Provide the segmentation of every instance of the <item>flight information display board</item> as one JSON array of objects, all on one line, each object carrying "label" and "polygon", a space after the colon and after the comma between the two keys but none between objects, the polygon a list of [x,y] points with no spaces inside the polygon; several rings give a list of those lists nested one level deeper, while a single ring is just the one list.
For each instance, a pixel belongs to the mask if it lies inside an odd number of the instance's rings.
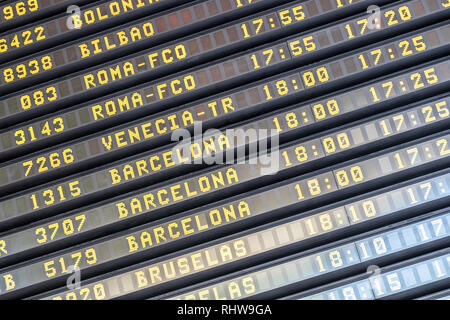
[{"label": "flight information display board", "polygon": [[[214,183],[214,188],[219,188],[219,184],[226,180],[236,179],[235,183],[242,183],[245,178],[239,181],[239,174],[242,170],[241,166],[234,168],[232,167],[208,174],[204,174],[197,178],[181,181],[177,184],[169,187],[164,187],[153,193],[149,192],[141,196],[137,195],[131,199],[115,203],[119,221],[125,218],[129,215],[133,215],[139,212],[145,206],[148,210],[150,205],[155,207],[169,205],[173,202],[187,200],[201,192],[207,193]],[[279,150],[283,156],[283,160],[278,165],[279,170],[291,170],[294,166],[294,162],[301,164],[319,157],[318,155],[334,154],[340,151],[336,149],[345,150],[356,146],[355,137],[362,137],[367,134],[369,128],[373,128],[374,124],[382,124],[391,119],[402,119],[402,114],[417,115],[413,110],[408,110],[401,114],[397,114],[387,118],[380,119],[330,135],[315,141],[321,141],[321,144],[313,142],[304,142],[288,148]],[[27,233],[15,234],[7,240],[3,239],[5,245],[5,249],[9,250],[8,244],[20,244],[17,240],[21,238],[30,239],[30,236],[36,239],[36,244],[47,242],[50,227],[51,225],[51,234],[50,238],[54,239],[61,225],[63,233],[76,231],[73,223],[75,222],[78,232],[94,227],[89,223],[93,220],[91,215],[84,213],[75,215],[72,219],[66,217],[61,224],[57,223],[49,224],[49,228],[43,227],[39,227],[34,230],[34,235]],[[96,257],[91,260],[87,259],[85,265],[82,261],[77,262],[77,266],[82,270],[90,265],[97,265],[108,262],[112,259],[122,257],[126,254],[122,250],[127,248],[117,243],[128,242],[128,253],[134,253],[133,247],[138,244],[135,242],[130,242],[130,235],[120,236],[120,240],[110,240],[106,243],[101,243],[84,250],[87,252],[92,252]],[[351,185],[348,171],[354,181],[359,182],[365,181],[363,176],[368,176],[367,172],[369,167],[373,167],[373,162],[368,161],[367,169],[364,169],[360,166],[353,166],[336,171],[335,175],[338,186],[345,187]],[[404,159],[408,159],[411,165],[420,165],[421,161],[416,158],[431,158],[433,153],[428,146],[423,148],[417,147],[407,149],[406,153],[410,159],[406,158],[401,152],[396,152],[394,157],[397,161],[397,170],[405,169]],[[309,179],[307,183],[308,189],[308,193],[312,195],[321,195],[321,187],[318,179]],[[297,193],[297,200],[302,201],[305,193],[302,189],[302,184],[297,183],[294,188]],[[14,275],[7,273],[15,279],[16,289],[21,289],[18,277],[19,273],[28,274],[23,268]],[[38,267],[31,266],[26,268],[26,270],[33,270],[33,278],[36,282],[38,278],[37,268],[42,268],[42,263],[37,263]],[[79,250],[77,248],[77,253],[73,253],[51,260],[52,265],[57,261],[63,261],[78,254]],[[64,265],[60,272],[45,273],[47,277],[50,278],[66,273],[66,268]],[[338,215],[336,227],[341,227],[350,224],[342,217],[340,220]],[[333,191],[331,186],[336,184],[326,177],[324,182],[328,182],[325,187],[329,192]],[[257,166],[248,165],[249,171],[257,172],[254,177],[250,176],[249,178],[255,178],[258,173]],[[447,144],[448,138],[437,140],[436,145]],[[384,168],[385,164],[382,162],[389,162],[388,157],[383,157],[379,162]],[[440,191],[440,196],[445,195],[448,188],[443,187]],[[156,200],[149,200],[153,198],[152,194],[156,194],[155,198],[163,202],[156,205]],[[174,233],[180,236],[180,232],[170,228],[169,233]],[[429,150],[426,156],[420,154],[421,150]],[[427,193],[425,199],[429,198],[428,194],[431,190],[431,184],[429,184]],[[193,181],[198,181],[199,187],[193,187]],[[208,175],[212,177],[212,183],[205,179]],[[324,146],[325,151],[319,151],[320,144]],[[97,257],[96,251],[100,255],[108,258],[104,259]],[[44,269],[47,269],[49,262],[44,262]],[[386,168],[384,171],[385,175],[383,178],[390,173]],[[221,172],[225,172],[226,178],[221,178]],[[216,222],[210,217],[210,224]],[[358,219],[355,211],[353,219]],[[443,152],[439,151],[439,154],[444,155],[446,151]],[[154,239],[155,243],[159,243],[159,239]],[[373,174],[372,179],[380,174]],[[361,139],[359,145],[365,144]],[[406,124],[403,133],[408,129]],[[80,181],[88,181],[81,177]],[[286,199],[288,204],[293,201]],[[283,202],[278,204],[283,207]],[[371,138],[372,142],[377,138]],[[183,229],[188,227],[184,224]],[[100,254],[106,250],[107,253]],[[180,189],[185,188],[184,192]],[[30,198],[34,199],[33,194]],[[389,135],[392,138],[393,133]],[[342,148],[337,145],[341,144]],[[147,239],[152,242],[151,238]],[[412,158],[408,155],[412,154]],[[338,189],[337,185],[334,189]],[[207,224],[203,224],[200,228]]]},{"label": "flight information display board", "polygon": [[[350,150],[385,139],[391,139],[396,135],[403,133],[411,133],[429,123],[438,123],[448,118],[447,107],[449,102],[448,98],[430,102],[430,103],[387,116],[335,133],[323,137],[310,142],[305,142],[298,144],[293,148],[289,148],[282,152],[282,157],[287,169],[295,164],[300,165],[314,156],[314,148],[321,156],[316,158],[337,154],[342,151]],[[136,175],[129,165],[125,164],[108,168],[90,175],[79,177],[77,184],[80,189],[79,197],[88,194],[106,190],[116,185],[136,179],[146,174]],[[47,244],[46,227],[29,229],[26,233],[22,232],[1,238],[8,248],[8,256],[41,244]],[[79,215],[72,215],[75,220],[80,220],[78,234],[101,226],[90,222],[95,218],[83,214],[83,224]],[[77,235],[72,232],[61,234],[63,230],[59,230],[62,221],[47,224],[53,226],[54,230],[49,240],[59,240],[59,235],[72,236]],[[151,163],[169,152],[165,151],[158,157],[151,154],[133,161],[135,164],[144,163],[142,159],[153,159]],[[34,242],[27,242],[38,234],[44,232],[43,239]],[[105,176],[103,186],[95,177]],[[273,116],[260,124],[269,123],[278,116]],[[102,187],[98,190],[89,189],[88,185]],[[72,221],[66,218],[62,220],[72,225]],[[383,132],[382,136],[376,132]],[[165,170],[162,166],[159,170]],[[26,243],[21,241],[27,239]],[[244,126],[244,130],[249,129]],[[44,194],[46,190],[40,192]],[[301,159],[296,161],[297,157]],[[0,262],[2,258],[0,254]]]},{"label": "flight information display board", "polygon": [[[272,299],[307,300],[448,299],[450,211],[450,0],[196,0],[190,1],[172,0],[9,0],[0,3],[0,299],[87,300],[132,299],[204,300]],[[67,285],[76,272],[84,275],[76,287]]]},{"label": "flight information display board", "polygon": [[[361,161],[351,165],[336,169],[331,172],[322,173],[307,179],[285,185],[278,188],[283,190],[279,193],[285,197],[278,201],[284,201],[286,206],[300,201],[305,201],[309,198],[316,197],[324,193],[328,193],[349,187],[353,184],[361,184],[377,177],[381,176],[385,178],[393,172],[407,168],[396,165],[398,168],[392,168],[391,164],[386,168],[386,164],[392,161],[388,159],[403,159],[408,154],[410,164],[413,158],[415,164],[413,168],[421,162],[416,163],[416,159],[433,158],[432,146],[442,140],[440,137],[435,140],[427,142],[391,153],[385,154],[372,159]],[[79,258],[80,268],[97,263],[101,263],[99,256],[101,251],[103,256],[110,258],[110,257],[124,255],[120,251],[128,252],[137,250],[139,246],[139,242],[133,241],[130,236],[126,236],[121,239],[113,240],[107,245],[107,243],[99,243],[97,251],[93,246],[85,250],[86,255],[94,255],[81,261]],[[332,215],[328,214],[321,215],[318,220],[324,229],[328,231],[332,229],[344,227],[350,225],[349,218],[344,211],[335,210]],[[136,203],[141,200],[136,196],[130,201],[131,209],[125,207],[125,202],[116,203],[117,208],[119,208],[119,216],[126,218],[128,214],[135,214],[135,210],[141,208],[132,203]],[[317,233],[318,226],[311,218],[307,219],[309,227],[313,234]],[[248,204],[240,202],[241,208],[240,215],[249,215]],[[351,219],[355,222],[360,220],[353,208],[348,211],[351,212]],[[376,209],[366,204],[369,217],[376,214]],[[441,185],[440,193],[448,193],[448,188],[441,179],[440,185]],[[174,278],[176,273],[182,275],[190,273],[173,269],[171,273]],[[424,186],[427,199],[431,190],[431,183]],[[122,277],[130,279],[130,274],[144,274],[141,272],[132,271],[127,273]],[[41,262],[34,267],[40,269],[44,272]],[[50,272],[52,278],[57,275],[57,271],[53,269],[54,272]],[[149,233],[146,242],[153,243]],[[239,259],[240,254],[231,254],[235,259]],[[53,265],[57,259],[45,262],[49,264]],[[260,197],[268,199],[267,191]],[[137,285],[134,290],[140,288],[140,281],[138,278]],[[14,280],[14,275],[10,273],[4,276],[9,276]],[[122,240],[124,238],[128,241],[128,246],[124,246],[126,242]],[[428,150],[426,155],[422,154],[423,150]],[[21,271],[24,276],[30,272]],[[170,228],[169,233],[174,233],[173,228]],[[35,276],[37,275],[37,269],[33,269]],[[274,201],[272,206],[276,204],[281,205]],[[242,243],[242,250],[246,251]],[[81,251],[71,254],[77,255]],[[180,236],[180,231],[175,232]],[[64,260],[64,256],[58,261]],[[65,259],[71,255],[67,254]],[[227,247],[234,247],[232,244]],[[150,272],[152,278],[153,280],[153,274]],[[144,197],[150,194],[148,192]],[[160,241],[155,238],[154,241]],[[411,156],[409,154],[417,154]],[[190,232],[194,232],[193,228]],[[262,250],[260,246],[257,247]],[[146,283],[150,281],[145,280]],[[302,229],[301,227],[297,232]]]}]

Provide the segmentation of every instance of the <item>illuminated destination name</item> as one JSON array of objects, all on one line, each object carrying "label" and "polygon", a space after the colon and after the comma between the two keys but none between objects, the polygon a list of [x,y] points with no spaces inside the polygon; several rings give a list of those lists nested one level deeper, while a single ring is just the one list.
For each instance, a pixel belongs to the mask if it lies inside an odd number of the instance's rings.
[{"label": "illuminated destination name", "polygon": [[207,193],[239,182],[238,173],[233,167],[213,172],[179,183],[140,195],[115,204],[120,219],[132,215],[133,215],[145,212],[163,206],[178,202],[187,198],[191,198],[203,193]]},{"label": "illuminated destination name", "polygon": [[[133,59],[122,62],[118,64],[94,71],[83,76],[84,80],[85,88],[89,89],[110,83],[134,75],[138,72],[146,72],[158,67],[162,64],[168,64],[185,59],[187,55],[186,49],[183,44],[178,44],[170,48],[166,48],[156,52],[149,53],[146,57],[148,64],[145,61],[137,63],[137,67],[134,66]],[[171,87],[173,92],[177,92],[179,90],[180,80],[175,80],[171,82]],[[166,92],[167,84],[161,84],[157,86],[157,88],[161,95]],[[187,81],[193,81],[193,78]]]},{"label": "illuminated destination name", "polygon": [[87,74],[83,76],[85,88],[88,89],[102,85],[128,77],[135,74],[136,72],[132,63],[127,61],[122,64],[114,66],[99,70],[95,72]]},{"label": "illuminated destination name", "polygon": [[189,216],[172,221],[166,224],[150,228],[133,235],[127,236],[126,239],[130,253],[156,245],[197,233],[231,222],[248,217],[252,214],[249,204],[245,201],[241,201],[236,204],[230,204],[191,216]]},{"label": "illuminated destination name", "polygon": [[206,269],[235,260],[247,255],[248,251],[245,242],[240,239],[235,241],[199,251],[151,266],[145,270],[141,270],[134,272],[135,277],[139,287],[144,287],[149,285],[167,281],[180,276]]},{"label": "illuminated destination name", "polygon": [[191,163],[192,159],[199,159],[209,155],[229,149],[230,145],[229,139],[225,134],[221,134],[216,137],[212,137],[198,142],[194,142],[189,145],[189,156],[183,155],[183,147],[179,147],[172,149],[127,163],[121,165],[121,166],[108,170],[113,185],[127,181],[169,168],[180,164]]},{"label": "illuminated destination name", "polygon": [[[201,119],[208,112],[209,118],[214,118],[227,113],[233,112],[235,108],[231,97],[226,97],[220,99],[211,101],[206,104],[201,104],[153,119],[114,132],[106,135],[101,138],[102,144],[107,151],[116,148],[120,148],[146,140],[150,139],[156,136],[171,132],[182,127],[192,126],[196,120]],[[111,100],[105,103],[104,107],[97,105],[93,107],[95,120],[102,119],[114,115],[118,112],[117,107],[122,112],[134,108],[142,106],[143,104],[142,96],[138,92],[134,92],[130,97],[126,96],[119,98],[115,101]],[[102,110],[106,111],[103,114]]]},{"label": "illuminated destination name", "polygon": [[[106,118],[128,110],[132,107],[135,108],[143,105],[143,94],[136,92],[128,94],[128,95],[106,101],[95,105],[90,108],[95,120]],[[196,86],[195,78],[191,75],[187,75],[185,76],[179,77],[156,85],[157,99],[162,100],[171,95],[178,95],[188,91],[194,90]],[[94,75],[90,74],[87,79],[94,81]],[[147,96],[155,98],[153,93]],[[102,77],[106,78],[108,76],[105,70],[106,74]],[[150,90],[156,90],[152,86]],[[134,67],[131,67],[133,71],[134,73]],[[95,86],[95,82],[91,85]]]},{"label": "illuminated destination name", "polygon": [[[251,295],[257,292],[257,284],[255,280],[252,276],[249,276],[233,281],[228,282],[226,288],[213,286],[213,287],[202,290],[197,291],[196,294],[189,294],[183,297],[183,300],[217,300],[238,299],[242,297],[247,295]],[[227,293],[222,292],[220,291],[227,290]]]},{"label": "illuminated destination name", "polygon": [[113,16],[117,16],[125,13],[131,11],[159,2],[159,0],[146,0],[148,1],[138,0],[134,1],[130,0],[122,0],[118,1],[112,1],[106,4],[109,10],[106,14],[102,13],[100,6],[90,9],[84,10],[79,14],[71,15],[72,20],[74,26],[81,27],[83,23],[90,24],[105,20]]},{"label": "illuminated destination name", "polygon": [[[139,26],[135,26],[127,30],[123,30],[119,31],[97,38],[88,41],[88,42],[77,45],[80,51],[81,58],[85,58],[116,48],[117,46],[121,46],[144,39],[144,38],[148,38],[154,35],[154,30],[153,26],[151,22],[147,22]],[[115,36],[117,39],[118,44],[117,45],[113,39],[111,42],[111,38]]]},{"label": "illuminated destination name", "polygon": [[91,107],[92,113],[95,120],[97,120],[116,115],[117,113],[121,113],[130,109],[139,107],[143,106],[143,96],[138,92],[132,92],[132,93],[109,100],[105,101],[100,104],[97,104]]}]

